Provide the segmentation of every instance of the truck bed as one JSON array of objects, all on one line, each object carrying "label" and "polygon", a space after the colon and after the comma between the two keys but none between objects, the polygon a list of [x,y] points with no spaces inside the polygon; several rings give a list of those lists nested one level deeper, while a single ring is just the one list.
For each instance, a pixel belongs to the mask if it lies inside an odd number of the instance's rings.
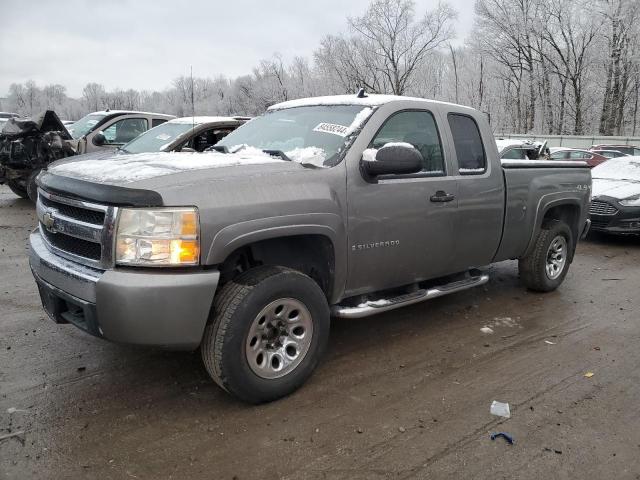
[{"label": "truck bed", "polygon": [[[526,251],[532,239],[532,232],[537,232],[541,225],[545,212],[560,200],[566,202],[568,198],[579,208],[584,218],[580,218],[578,224],[583,225],[587,215],[590,198],[591,172],[585,161],[514,160],[503,160],[502,163],[505,186],[505,214],[502,240],[494,261],[499,261],[521,257]],[[576,237],[581,233],[577,232]]]}]

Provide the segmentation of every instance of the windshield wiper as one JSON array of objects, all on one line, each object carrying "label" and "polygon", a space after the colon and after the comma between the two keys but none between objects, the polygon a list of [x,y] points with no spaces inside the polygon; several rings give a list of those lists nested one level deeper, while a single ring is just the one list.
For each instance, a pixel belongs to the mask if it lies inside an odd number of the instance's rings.
[{"label": "windshield wiper", "polygon": [[284,152],[280,150],[264,149],[262,151],[272,156],[276,156],[286,161],[292,161]]}]

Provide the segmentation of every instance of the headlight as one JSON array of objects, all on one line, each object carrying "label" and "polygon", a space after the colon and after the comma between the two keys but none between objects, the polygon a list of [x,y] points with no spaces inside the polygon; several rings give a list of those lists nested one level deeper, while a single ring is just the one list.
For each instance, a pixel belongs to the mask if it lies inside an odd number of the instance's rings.
[{"label": "headlight", "polygon": [[121,209],[117,226],[116,243],[116,263],[122,265],[159,266],[180,266],[197,265],[199,261],[199,216],[196,208],[184,207],[186,208],[137,209],[127,208]]},{"label": "headlight", "polygon": [[619,203],[624,206],[640,206],[640,195],[632,197],[622,200],[620,200]]}]

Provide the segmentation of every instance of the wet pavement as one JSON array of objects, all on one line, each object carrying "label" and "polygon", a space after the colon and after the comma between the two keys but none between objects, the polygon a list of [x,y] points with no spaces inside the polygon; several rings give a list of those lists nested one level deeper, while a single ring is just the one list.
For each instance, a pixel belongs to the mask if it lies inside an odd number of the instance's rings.
[{"label": "wet pavement", "polygon": [[[504,262],[488,268],[492,280],[485,286],[371,318],[333,321],[329,353],[317,372],[301,390],[286,399],[258,407],[242,404],[225,394],[209,380],[197,353],[166,352],[112,344],[91,337],[70,325],[56,325],[45,317],[27,264],[26,239],[35,222],[33,206],[0,186],[0,479],[126,479],[255,479],[560,478],[640,478],[640,314],[640,239],[597,236],[582,243],[562,288],[550,294],[529,293],[518,283],[516,262]],[[488,410],[493,399],[511,404],[511,419],[492,416]],[[491,432],[507,431],[516,441],[511,447],[501,438],[491,441]]]}]

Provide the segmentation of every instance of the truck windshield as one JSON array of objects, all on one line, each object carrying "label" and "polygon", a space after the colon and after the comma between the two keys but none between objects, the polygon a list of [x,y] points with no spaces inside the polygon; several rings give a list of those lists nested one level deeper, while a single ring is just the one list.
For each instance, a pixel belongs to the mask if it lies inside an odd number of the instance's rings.
[{"label": "truck windshield", "polygon": [[107,114],[89,114],[72,124],[67,129],[74,139],[78,139],[83,136],[90,132],[98,122],[104,118]]},{"label": "truck windshield", "polygon": [[318,166],[333,166],[339,161],[340,155],[344,150],[346,140],[369,116],[373,110],[369,107],[354,105],[322,105],[318,106],[305,106],[269,111],[245,124],[216,144],[219,147],[226,147],[229,152],[234,152],[251,147],[272,152],[278,152],[279,155],[296,162]]},{"label": "truck windshield", "polygon": [[179,136],[191,130],[194,126],[189,123],[175,123],[167,122],[149,130],[123,146],[121,150],[127,153],[136,153],[157,152],[162,151]]}]

